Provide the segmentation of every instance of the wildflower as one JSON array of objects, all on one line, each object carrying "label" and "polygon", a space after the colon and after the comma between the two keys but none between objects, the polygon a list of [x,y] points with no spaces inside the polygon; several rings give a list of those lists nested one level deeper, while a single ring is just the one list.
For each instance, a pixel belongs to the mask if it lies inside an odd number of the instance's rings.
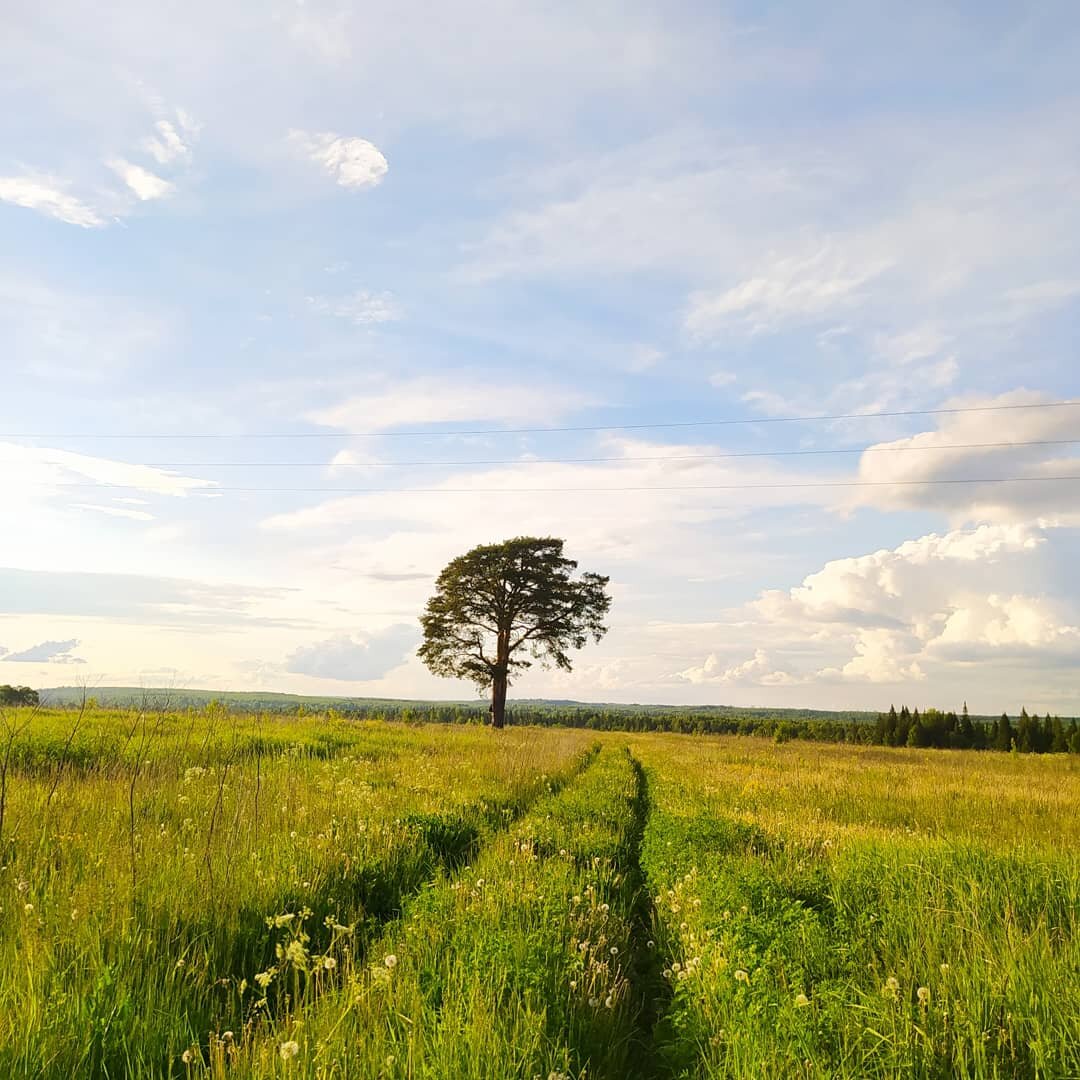
[{"label": "wildflower", "polygon": [[190,1049],[186,1049],[181,1055],[181,1061],[186,1065],[192,1064],[193,1059],[193,1055]]},{"label": "wildflower", "polygon": [[271,968],[254,976],[254,980],[259,987],[265,991],[274,978],[275,973],[275,969]]},{"label": "wildflower", "polygon": [[572,980],[569,984],[570,990],[576,990],[577,986],[577,980]]},{"label": "wildflower", "polygon": [[940,963],[940,970],[943,975],[947,974],[949,970],[950,966],[948,963]]},{"label": "wildflower", "polygon": [[589,1002],[589,1006],[593,1008],[598,1007],[599,1003],[599,999],[595,997],[590,997]]},{"label": "wildflower", "polygon": [[809,999],[805,993],[798,993],[795,998],[795,1003],[796,1007],[804,1007],[809,1005]]},{"label": "wildflower", "polygon": [[605,914],[609,912],[610,908],[608,903],[604,903],[600,905],[600,910]]},{"label": "wildflower", "polygon": [[672,977],[673,973],[671,968],[666,968],[663,972],[664,978],[669,979]]},{"label": "wildflower", "polygon": [[384,963],[387,969],[393,970],[397,966],[398,960],[395,954],[387,954],[384,958]]},{"label": "wildflower", "polygon": [[299,1044],[293,1040],[281,1042],[279,1047],[279,1051],[282,1058],[286,1061],[296,1057],[299,1052]]},{"label": "wildflower", "polygon": [[26,903],[24,906],[24,911],[28,914],[33,913],[34,909],[34,905],[31,903]]},{"label": "wildflower", "polygon": [[616,956],[619,950],[616,946],[612,946],[609,951],[612,956]]},{"label": "wildflower", "polygon": [[924,986],[917,987],[917,997],[919,1005],[924,1007],[928,1005],[930,1000],[930,989]]},{"label": "wildflower", "polygon": [[302,966],[306,963],[307,957],[307,953],[303,943],[299,940],[295,939],[290,942],[285,950],[285,958],[295,966]]},{"label": "wildflower", "polygon": [[234,1040],[234,1034],[231,1030],[227,1030],[223,1032],[221,1037],[224,1042],[230,1042]]},{"label": "wildflower", "polygon": [[735,981],[744,983],[748,985],[750,982],[750,976],[744,969],[737,969],[734,973]]},{"label": "wildflower", "polygon": [[331,956],[323,956],[322,965],[324,969],[329,971],[335,969],[337,965],[337,960]]},{"label": "wildflower", "polygon": [[677,961],[672,964],[672,968],[675,972],[679,972],[681,968],[681,963]]},{"label": "wildflower", "polygon": [[651,949],[655,948],[655,943],[652,939],[647,942],[647,948],[651,950]]},{"label": "wildflower", "polygon": [[613,1008],[614,1002],[614,998],[613,994],[609,994],[605,999],[605,1007],[609,1009]]}]

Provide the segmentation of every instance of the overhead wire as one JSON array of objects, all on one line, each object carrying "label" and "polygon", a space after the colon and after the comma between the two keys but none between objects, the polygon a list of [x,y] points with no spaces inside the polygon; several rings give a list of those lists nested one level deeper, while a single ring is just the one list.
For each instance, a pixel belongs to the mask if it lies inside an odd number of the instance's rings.
[{"label": "overhead wire", "polygon": [[143,433],[125,432],[77,433],[0,433],[2,439],[103,439],[114,440],[193,439],[273,439],[439,437],[522,434],[564,433],[689,428],[839,421],[843,420],[892,418],[1073,407],[1080,405],[1080,400],[1057,400],[1046,402],[1019,403],[863,412],[746,418],[723,418],[699,420],[590,425],[480,428],[469,429],[392,431],[383,429],[373,431],[263,432],[161,432]]},{"label": "overhead wire", "polygon": [[[1080,437],[1067,439],[1008,441],[909,446],[880,446],[841,448],[805,448],[786,450],[737,451],[711,454],[680,454],[622,455],[555,458],[504,458],[500,459],[348,462],[326,461],[282,462],[264,461],[122,462],[128,466],[160,469],[231,468],[386,468],[421,467],[467,467],[501,465],[580,464],[655,461],[659,462],[704,461],[747,458],[818,456],[946,450],[1015,448],[1070,445],[1080,443]],[[41,460],[32,464],[67,468],[65,461]]]}]

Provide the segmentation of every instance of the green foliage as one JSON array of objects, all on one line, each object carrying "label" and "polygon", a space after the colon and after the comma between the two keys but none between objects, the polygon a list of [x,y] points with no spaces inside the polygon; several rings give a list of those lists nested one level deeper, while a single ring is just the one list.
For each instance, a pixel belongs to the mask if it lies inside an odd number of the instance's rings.
[{"label": "green foliage", "polygon": [[33,707],[39,705],[39,695],[37,691],[27,686],[14,686],[5,684],[0,686],[0,706],[28,706]]},{"label": "green foliage", "polygon": [[608,578],[592,572],[574,576],[578,563],[564,556],[562,539],[519,537],[499,544],[479,546],[451,561],[438,576],[435,593],[429,600],[421,620],[425,638],[417,654],[435,675],[468,679],[481,688],[492,686],[492,713],[494,725],[502,727],[509,676],[537,661],[570,671],[570,649],[581,649],[590,637],[598,641],[606,631],[603,620],[609,608]]}]

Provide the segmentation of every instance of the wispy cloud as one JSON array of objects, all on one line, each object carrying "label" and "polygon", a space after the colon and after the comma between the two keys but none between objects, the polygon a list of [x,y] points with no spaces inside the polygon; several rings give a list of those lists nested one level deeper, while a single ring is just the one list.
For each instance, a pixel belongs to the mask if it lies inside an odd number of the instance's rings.
[{"label": "wispy cloud", "polygon": [[67,191],[64,183],[52,177],[29,174],[21,176],[0,177],[0,201],[33,210],[60,221],[86,228],[102,227],[108,223],[107,219],[98,211]]},{"label": "wispy cloud", "polygon": [[389,431],[396,427],[469,421],[503,423],[531,421],[543,416],[546,422],[585,406],[590,398],[578,390],[483,379],[463,374],[459,377],[426,376],[380,385],[365,393],[357,394],[338,404],[309,412],[305,418],[325,426],[358,431]]},{"label": "wispy cloud", "polygon": [[150,201],[167,197],[175,192],[175,185],[140,166],[122,158],[116,158],[108,162],[108,167],[119,176],[140,201]]},{"label": "wispy cloud", "polygon": [[76,638],[62,641],[45,641],[18,652],[0,655],[0,662],[23,663],[48,663],[83,664],[87,661],[73,655],[72,652],[80,643]]},{"label": "wispy cloud", "polygon": [[341,297],[308,296],[307,301],[313,310],[340,318],[359,326],[380,324],[400,320],[403,310],[391,292],[372,293],[366,290],[359,290],[353,293]]}]

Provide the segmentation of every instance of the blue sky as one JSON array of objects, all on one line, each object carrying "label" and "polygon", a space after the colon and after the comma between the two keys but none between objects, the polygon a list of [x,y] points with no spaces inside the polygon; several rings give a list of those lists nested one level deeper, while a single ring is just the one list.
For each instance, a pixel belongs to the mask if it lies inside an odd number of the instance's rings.
[{"label": "blue sky", "polygon": [[[444,561],[470,546],[523,532],[561,535],[584,567],[611,574],[615,599],[608,638],[580,655],[574,673],[529,672],[517,693],[601,700],[879,707],[895,702],[1080,712],[1080,597],[1075,579],[1080,500],[1079,475],[1080,408],[1047,406],[1080,395],[1080,141],[1080,20],[1072,4],[840,5],[451,4],[191,3],[181,10],[120,1],[108,17],[64,1],[7,14],[0,49],[0,356],[5,386],[0,401],[0,682],[158,684],[408,696],[459,696],[470,689],[430,677],[414,658],[418,614]],[[791,423],[785,418],[942,409],[974,411]],[[1042,477],[1027,484],[939,484],[933,480]]]}]

